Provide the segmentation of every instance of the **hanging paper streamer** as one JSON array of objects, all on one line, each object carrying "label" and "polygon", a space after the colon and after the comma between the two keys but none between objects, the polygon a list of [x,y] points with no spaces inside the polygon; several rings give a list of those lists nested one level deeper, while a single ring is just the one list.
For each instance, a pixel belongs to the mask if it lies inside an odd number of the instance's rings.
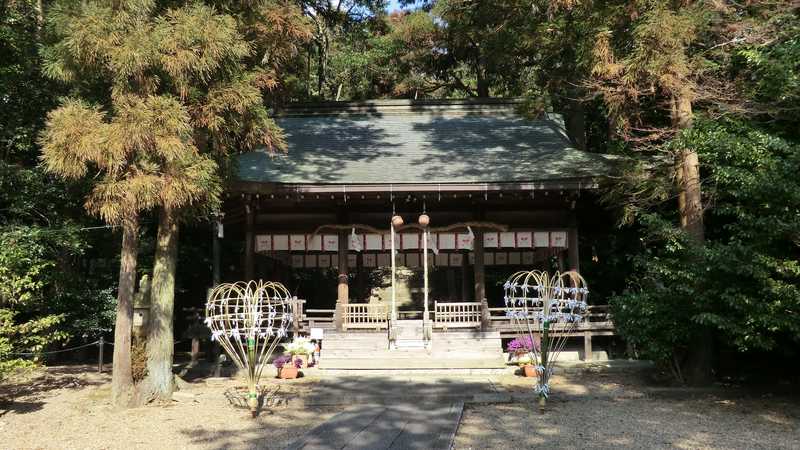
[{"label": "hanging paper streamer", "polygon": [[362,252],[363,248],[362,236],[356,234],[355,229],[356,228],[352,228],[350,238],[350,244],[349,248],[357,252]]}]

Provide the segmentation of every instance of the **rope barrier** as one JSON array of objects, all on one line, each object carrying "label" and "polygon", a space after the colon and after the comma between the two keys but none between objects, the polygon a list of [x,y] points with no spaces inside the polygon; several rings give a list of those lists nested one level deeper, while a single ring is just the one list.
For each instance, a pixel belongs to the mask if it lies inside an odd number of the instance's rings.
[{"label": "rope barrier", "polygon": [[[36,352],[10,352],[5,354],[11,355],[20,356],[33,356],[54,354],[66,352],[88,347],[98,345],[102,341],[98,340],[93,342],[86,344],[74,347],[63,349],[50,351]],[[104,341],[101,343],[113,346],[115,342],[108,341]],[[182,340],[178,340],[180,341],[175,341],[173,345],[177,345],[186,341]]]},{"label": "rope barrier", "polygon": [[94,342],[75,347],[64,349],[45,352],[11,352],[7,354],[13,355],[24,356],[31,356],[52,354],[65,352],[96,345],[99,344],[100,340]]}]

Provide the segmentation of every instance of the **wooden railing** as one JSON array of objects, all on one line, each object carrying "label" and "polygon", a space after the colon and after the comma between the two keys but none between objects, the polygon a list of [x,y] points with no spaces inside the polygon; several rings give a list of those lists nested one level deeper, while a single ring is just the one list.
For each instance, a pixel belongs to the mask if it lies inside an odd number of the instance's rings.
[{"label": "wooden railing", "polygon": [[295,332],[305,331],[303,328],[305,324],[306,320],[305,312],[304,307],[306,300],[294,298],[289,300],[289,305],[291,309],[293,316],[293,320],[291,330]]},{"label": "wooden railing", "polygon": [[481,302],[434,302],[434,327],[447,329],[450,328],[469,328],[480,327],[481,323]]},{"label": "wooden railing", "polygon": [[343,329],[386,329],[388,325],[388,307],[384,304],[348,304],[344,306],[344,312]]},{"label": "wooden railing", "polygon": [[324,328],[329,329],[334,328],[334,317],[335,309],[309,309],[304,312],[306,313],[305,318],[306,327],[310,330],[312,328]]},{"label": "wooden railing", "polygon": [[[570,334],[578,336],[582,335],[586,332],[591,332],[595,335],[614,335],[614,327],[609,310],[608,305],[589,305],[583,321],[571,328]],[[500,331],[502,335],[512,335],[518,332],[510,318],[506,316],[506,309],[502,307],[489,308],[490,318],[490,328],[494,330]],[[551,330],[557,332],[560,325],[555,323]]]}]

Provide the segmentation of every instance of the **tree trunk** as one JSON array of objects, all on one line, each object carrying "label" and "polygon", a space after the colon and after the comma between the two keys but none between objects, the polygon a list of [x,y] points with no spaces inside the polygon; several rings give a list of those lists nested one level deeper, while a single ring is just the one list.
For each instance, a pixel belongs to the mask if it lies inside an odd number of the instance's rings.
[{"label": "tree trunk", "polygon": [[171,400],[173,388],[173,376],[172,369],[174,345],[173,332],[173,322],[175,275],[177,263],[178,237],[179,233],[178,214],[177,210],[165,207],[160,210],[159,223],[151,291],[151,322],[147,345],[147,359],[148,378],[145,383],[147,391],[147,400],[156,400],[167,401]]},{"label": "tree trunk", "polygon": [[[682,149],[677,156],[676,169],[676,179],[678,184],[679,196],[678,201],[681,227],[688,233],[699,246],[704,244],[704,232],[702,198],[699,163],[699,157],[693,149]],[[708,326],[698,325],[699,329],[694,344],[690,347],[686,362],[685,377],[688,382],[693,385],[706,385],[713,382],[713,332]],[[672,117],[674,126],[680,130],[689,128],[692,123],[692,101],[690,91],[687,89],[677,94],[672,100]]]},{"label": "tree trunk", "polygon": [[120,270],[119,274],[114,341],[112,380],[112,401],[115,406],[122,408],[129,406],[132,398],[133,384],[131,361],[131,343],[133,308],[133,300],[136,277],[136,271],[138,251],[138,218],[135,217],[124,223],[122,241]]}]

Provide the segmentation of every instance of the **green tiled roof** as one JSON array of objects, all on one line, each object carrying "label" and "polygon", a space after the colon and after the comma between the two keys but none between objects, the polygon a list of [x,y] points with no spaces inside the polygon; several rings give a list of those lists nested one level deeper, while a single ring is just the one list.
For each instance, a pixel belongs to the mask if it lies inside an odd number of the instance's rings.
[{"label": "green tiled roof", "polygon": [[277,120],[287,136],[288,152],[284,155],[270,156],[262,152],[246,153],[238,156],[240,181],[291,184],[347,184],[506,183],[588,179],[608,174],[611,168],[612,157],[576,150],[565,135],[562,123],[556,115],[538,120],[528,120],[514,113],[514,102],[479,103],[466,101],[449,102],[377,101],[354,104],[330,104],[302,109],[296,108],[283,113]]}]

